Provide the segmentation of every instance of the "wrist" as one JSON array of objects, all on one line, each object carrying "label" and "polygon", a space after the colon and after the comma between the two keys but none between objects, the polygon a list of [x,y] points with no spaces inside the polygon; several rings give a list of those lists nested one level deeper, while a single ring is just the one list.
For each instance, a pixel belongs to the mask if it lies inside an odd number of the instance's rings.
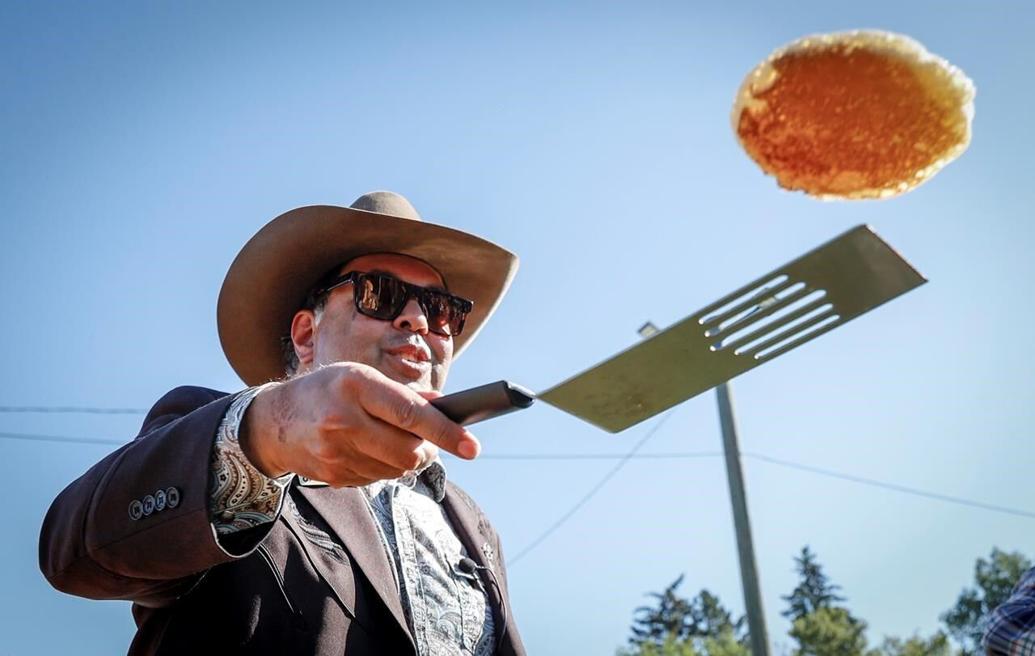
[{"label": "wrist", "polygon": [[268,478],[279,478],[289,473],[287,469],[279,464],[274,451],[277,443],[276,436],[271,436],[270,428],[273,424],[270,409],[279,385],[272,384],[259,389],[245,411],[238,432],[238,441],[242,451],[252,465]]}]

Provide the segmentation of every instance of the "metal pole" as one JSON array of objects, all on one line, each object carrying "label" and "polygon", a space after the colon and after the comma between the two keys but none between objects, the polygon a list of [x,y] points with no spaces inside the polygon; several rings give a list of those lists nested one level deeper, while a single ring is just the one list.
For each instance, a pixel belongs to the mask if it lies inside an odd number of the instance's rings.
[{"label": "metal pole", "polygon": [[748,513],[741,465],[736,426],[729,383],[723,383],[716,388],[725,457],[735,529],[744,598],[753,656],[769,656],[769,647]]}]

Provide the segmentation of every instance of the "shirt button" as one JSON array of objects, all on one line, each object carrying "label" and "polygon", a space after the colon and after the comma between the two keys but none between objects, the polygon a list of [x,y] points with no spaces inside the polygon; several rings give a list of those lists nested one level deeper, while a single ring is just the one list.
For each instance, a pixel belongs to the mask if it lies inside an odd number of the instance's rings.
[{"label": "shirt button", "polygon": [[228,510],[224,510],[219,513],[218,516],[219,521],[225,524],[232,523],[236,516],[235,513]]},{"label": "shirt button", "polygon": [[149,494],[143,498],[143,512],[145,516],[150,516],[154,512],[156,503],[154,496]]},{"label": "shirt button", "polygon": [[160,489],[155,492],[154,496],[155,500],[155,510],[160,512],[166,508],[167,504],[167,495],[164,489]]},{"label": "shirt button", "polygon": [[176,487],[168,487],[165,491],[167,499],[167,507],[171,509],[176,508],[180,502],[180,490]]},{"label": "shirt button", "polygon": [[140,500],[133,500],[129,506],[129,516],[133,521],[137,521],[143,517],[143,506]]}]

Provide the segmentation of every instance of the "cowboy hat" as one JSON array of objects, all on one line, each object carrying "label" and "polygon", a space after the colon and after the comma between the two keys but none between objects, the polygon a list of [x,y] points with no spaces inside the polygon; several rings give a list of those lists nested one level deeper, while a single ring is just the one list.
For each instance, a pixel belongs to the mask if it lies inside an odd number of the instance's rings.
[{"label": "cowboy hat", "polygon": [[454,358],[464,350],[494,311],[509,286],[518,266],[518,256],[482,238],[440,225],[424,222],[408,200],[400,195],[382,190],[361,195],[350,207],[310,206],[293,209],[270,221],[248,241],[232,263],[221,288],[217,305],[217,326],[222,348],[232,367],[246,384],[255,385],[285,377],[282,338],[289,334],[292,317],[302,307],[309,292],[328,271],[359,256],[376,253],[397,253],[420,259],[438,271],[451,292],[475,302],[462,334],[454,338]]}]

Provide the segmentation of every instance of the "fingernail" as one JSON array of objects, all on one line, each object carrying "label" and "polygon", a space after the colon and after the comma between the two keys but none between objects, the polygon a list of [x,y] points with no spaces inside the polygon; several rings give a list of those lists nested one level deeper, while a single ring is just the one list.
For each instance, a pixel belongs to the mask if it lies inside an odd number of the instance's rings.
[{"label": "fingernail", "polygon": [[473,459],[477,457],[480,451],[478,443],[473,440],[465,440],[459,443],[458,448],[461,456],[468,459]]}]

